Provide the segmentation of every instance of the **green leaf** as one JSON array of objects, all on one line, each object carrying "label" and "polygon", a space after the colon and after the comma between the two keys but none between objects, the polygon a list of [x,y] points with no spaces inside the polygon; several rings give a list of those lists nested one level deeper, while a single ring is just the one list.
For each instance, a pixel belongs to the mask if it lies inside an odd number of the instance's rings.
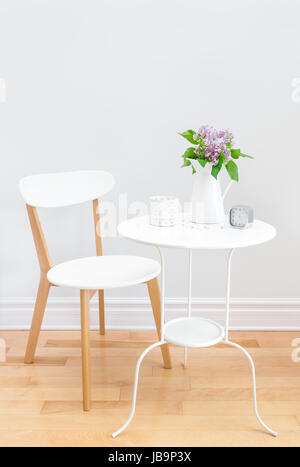
[{"label": "green leaf", "polygon": [[238,174],[238,168],[235,162],[231,161],[230,161],[226,164],[226,168],[229,175],[231,179],[237,181],[237,183],[239,179]]},{"label": "green leaf", "polygon": [[240,149],[231,149],[231,157],[234,159],[238,159],[241,155],[241,153]]},{"label": "green leaf", "polygon": [[186,159],[185,158],[183,165],[182,164],[181,168],[186,167],[191,165],[191,164],[190,160]]},{"label": "green leaf", "polygon": [[252,156],[248,155],[241,153],[240,152],[240,156],[245,158],[256,159]]},{"label": "green leaf", "polygon": [[207,163],[207,160],[202,159],[198,158],[197,159],[197,160],[202,167],[204,168]]},{"label": "green leaf", "polygon": [[192,167],[192,173],[193,175],[197,172],[196,171],[193,165],[191,163]]},{"label": "green leaf", "polygon": [[182,157],[185,159],[188,158],[194,159],[196,158],[195,149],[194,147],[189,147],[191,148],[188,148],[185,152]]},{"label": "green leaf", "polygon": [[219,173],[222,167],[223,163],[223,159],[221,158],[219,158],[218,164],[212,167],[211,174],[216,180],[217,178]]},{"label": "green leaf", "polygon": [[179,133],[179,135],[180,135],[186,139],[191,143],[197,145],[195,144],[199,144],[193,139],[193,136],[196,132],[190,129],[183,132],[184,133]]}]

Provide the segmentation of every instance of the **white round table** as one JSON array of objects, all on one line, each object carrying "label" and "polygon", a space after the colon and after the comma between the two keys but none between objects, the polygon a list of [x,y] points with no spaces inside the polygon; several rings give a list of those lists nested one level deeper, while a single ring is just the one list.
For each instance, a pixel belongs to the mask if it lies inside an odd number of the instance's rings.
[{"label": "white round table", "polygon": [[141,217],[136,217],[122,223],[118,226],[118,231],[121,236],[135,241],[140,243],[162,247],[190,249],[231,249],[252,246],[266,242],[274,238],[276,234],[275,228],[264,222],[255,220],[252,227],[244,229],[236,229],[231,227],[227,222],[223,224],[196,224],[188,221],[184,221],[178,225],[173,227],[157,227],[150,225],[148,215]]},{"label": "white round table", "polygon": [[[257,410],[255,371],[254,363],[250,355],[244,348],[228,339],[230,303],[230,279],[232,254],[235,249],[257,245],[269,241],[275,237],[276,231],[274,227],[264,222],[257,220],[249,227],[245,229],[237,229],[230,226],[227,220],[222,224],[196,224],[184,219],[179,225],[170,227],[158,227],[150,225],[148,216],[134,218],[119,224],[118,231],[121,236],[136,242],[154,246],[158,248],[161,260],[161,339],[144,351],[137,363],[135,378],[132,410],[127,422],[117,431],[113,434],[113,438],[125,429],[132,419],[135,411],[137,389],[140,364],[147,353],[154,348],[170,342],[184,347],[184,363],[186,367],[187,357],[187,347],[199,348],[211,346],[221,342],[241,350],[247,357],[250,363],[252,372],[254,409],[256,417],[263,427],[274,436],[278,436],[276,432],[270,429],[261,419]],[[194,249],[224,249],[229,250],[227,266],[226,318],[225,327],[211,320],[191,316],[192,292],[191,288],[192,280],[192,253]],[[164,258],[161,247],[185,249],[189,251],[189,276],[187,317],[172,320],[165,323],[165,313],[164,296],[165,292],[164,269]]]}]

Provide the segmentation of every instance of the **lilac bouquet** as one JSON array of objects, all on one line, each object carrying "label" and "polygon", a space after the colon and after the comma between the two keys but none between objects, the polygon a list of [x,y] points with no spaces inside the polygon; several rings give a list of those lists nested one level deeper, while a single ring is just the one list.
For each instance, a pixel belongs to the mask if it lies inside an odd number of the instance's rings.
[{"label": "lilac bouquet", "polygon": [[203,168],[208,164],[212,165],[211,175],[217,179],[219,172],[224,164],[229,175],[232,180],[238,181],[238,169],[237,165],[234,161],[241,157],[245,157],[253,159],[253,157],[244,154],[238,149],[233,149],[233,134],[228,130],[220,130],[208,125],[202,125],[198,131],[188,130],[179,134],[195,146],[193,146],[188,148],[183,155],[184,162],[182,167],[191,166],[194,175],[196,171],[193,163],[197,161]]}]

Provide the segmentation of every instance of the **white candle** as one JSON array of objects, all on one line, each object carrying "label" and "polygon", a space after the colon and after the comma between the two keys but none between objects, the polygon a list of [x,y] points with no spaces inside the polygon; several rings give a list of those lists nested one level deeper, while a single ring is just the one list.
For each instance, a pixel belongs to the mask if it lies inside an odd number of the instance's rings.
[{"label": "white candle", "polygon": [[150,224],[156,226],[173,226],[178,224],[180,220],[180,204],[178,198],[171,196],[151,196],[150,199]]}]

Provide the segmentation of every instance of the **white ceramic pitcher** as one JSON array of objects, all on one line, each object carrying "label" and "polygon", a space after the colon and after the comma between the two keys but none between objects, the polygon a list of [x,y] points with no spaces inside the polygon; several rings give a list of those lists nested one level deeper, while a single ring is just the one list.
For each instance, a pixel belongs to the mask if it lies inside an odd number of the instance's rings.
[{"label": "white ceramic pitcher", "polygon": [[222,196],[219,180],[216,180],[211,174],[212,164],[207,164],[204,168],[195,160],[193,164],[196,172],[193,176],[194,181],[192,195],[192,222],[203,224],[210,224],[223,223],[225,215],[223,202],[232,184],[232,180],[230,181]]}]

